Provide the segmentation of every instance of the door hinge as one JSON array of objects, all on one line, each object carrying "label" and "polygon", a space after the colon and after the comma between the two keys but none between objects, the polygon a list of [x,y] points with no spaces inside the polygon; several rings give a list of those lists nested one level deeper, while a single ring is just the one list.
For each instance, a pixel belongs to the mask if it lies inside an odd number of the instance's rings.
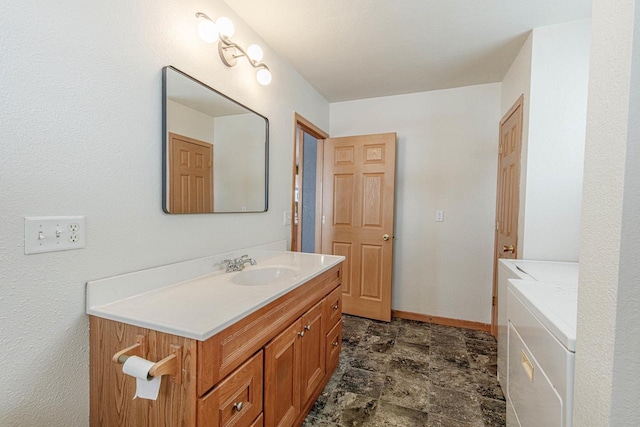
[{"label": "door hinge", "polygon": [[502,154],[503,152],[503,146],[501,143],[499,146],[499,154]]},{"label": "door hinge", "polygon": [[496,297],[494,296],[492,296],[492,306],[496,306]]},{"label": "door hinge", "polygon": [[498,221],[496,221],[495,226],[496,231],[499,231],[500,229],[500,222]]}]

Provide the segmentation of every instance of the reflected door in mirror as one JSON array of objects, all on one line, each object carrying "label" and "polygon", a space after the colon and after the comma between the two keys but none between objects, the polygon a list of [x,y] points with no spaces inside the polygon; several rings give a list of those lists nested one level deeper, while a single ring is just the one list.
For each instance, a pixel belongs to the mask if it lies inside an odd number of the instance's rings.
[{"label": "reflected door in mirror", "polygon": [[213,211],[213,145],[208,143],[169,132],[170,172],[170,213],[204,213]]}]

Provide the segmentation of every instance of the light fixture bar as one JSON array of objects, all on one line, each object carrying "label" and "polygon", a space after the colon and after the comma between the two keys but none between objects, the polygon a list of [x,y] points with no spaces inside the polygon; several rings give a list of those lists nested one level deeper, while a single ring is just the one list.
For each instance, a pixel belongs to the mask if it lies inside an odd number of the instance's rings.
[{"label": "light fixture bar", "polygon": [[[218,50],[220,58],[225,65],[232,67],[236,65],[238,58],[245,57],[251,66],[258,71],[256,75],[258,82],[263,85],[268,85],[271,81],[271,73],[269,67],[264,63],[253,59],[243,47],[232,41],[230,37],[224,34],[216,27],[218,34]],[[215,23],[207,14],[200,12],[196,12],[196,18],[203,18],[216,25],[220,25],[220,19]],[[220,18],[227,21],[224,23],[231,26],[231,35],[233,32],[233,25],[228,18]],[[204,41],[215,42],[214,38],[207,40],[201,35]],[[261,49],[258,48],[261,56]]]}]

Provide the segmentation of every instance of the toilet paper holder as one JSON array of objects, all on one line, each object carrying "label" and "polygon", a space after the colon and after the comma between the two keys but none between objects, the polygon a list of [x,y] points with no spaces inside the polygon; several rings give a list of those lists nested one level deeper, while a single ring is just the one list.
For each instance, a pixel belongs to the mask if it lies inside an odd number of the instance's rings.
[{"label": "toilet paper holder", "polygon": [[[171,345],[171,354],[162,359],[154,364],[149,371],[149,377],[157,377],[167,375],[171,375],[171,382],[178,384],[182,384],[182,347],[177,345]],[[146,338],[142,335],[136,335],[136,343],[114,354],[111,361],[118,364],[123,364],[130,356],[136,356],[144,358],[146,354]]]}]

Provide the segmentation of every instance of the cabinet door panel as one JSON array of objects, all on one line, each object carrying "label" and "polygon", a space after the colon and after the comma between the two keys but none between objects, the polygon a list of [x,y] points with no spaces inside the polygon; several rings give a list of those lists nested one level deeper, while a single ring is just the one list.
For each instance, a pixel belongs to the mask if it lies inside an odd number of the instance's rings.
[{"label": "cabinet door panel", "polygon": [[300,318],[273,340],[265,347],[265,405],[264,409],[265,425],[275,427],[286,427],[293,426],[300,411],[300,374],[301,338],[299,334],[302,330],[302,321]]},{"label": "cabinet door panel", "polygon": [[325,377],[325,334],[323,330],[323,322],[324,300],[318,303],[302,316],[302,322],[304,335],[301,340],[302,362],[302,393],[301,400],[303,407]]}]

